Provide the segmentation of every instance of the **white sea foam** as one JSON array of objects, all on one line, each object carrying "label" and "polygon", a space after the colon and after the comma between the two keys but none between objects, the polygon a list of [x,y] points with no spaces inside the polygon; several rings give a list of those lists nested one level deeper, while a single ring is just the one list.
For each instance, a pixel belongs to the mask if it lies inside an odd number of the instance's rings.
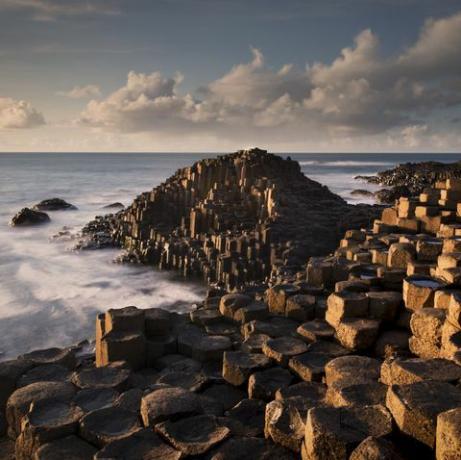
[{"label": "white sea foam", "polygon": [[391,162],[373,161],[354,161],[350,160],[346,161],[334,161],[312,160],[305,160],[299,162],[301,166],[312,166],[312,165],[324,167],[380,167],[387,166],[391,167],[395,164]]}]

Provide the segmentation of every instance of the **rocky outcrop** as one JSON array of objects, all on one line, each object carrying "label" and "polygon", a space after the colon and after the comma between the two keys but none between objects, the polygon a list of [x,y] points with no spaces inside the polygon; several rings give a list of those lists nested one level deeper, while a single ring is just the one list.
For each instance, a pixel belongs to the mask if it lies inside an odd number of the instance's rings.
[{"label": "rocky outcrop", "polygon": [[50,222],[49,216],[44,212],[38,211],[28,208],[23,208],[12,218],[10,223],[12,227],[31,226],[39,225]]},{"label": "rocky outcrop", "polygon": [[451,178],[461,178],[461,161],[450,163],[443,163],[432,161],[412,163],[401,164],[394,168],[377,173],[375,176],[357,176],[356,179],[364,180],[370,183],[381,185],[387,187],[375,193],[376,198],[383,203],[392,203],[401,196],[410,197],[416,197],[427,188],[433,187],[437,181],[442,181]]},{"label": "rocky outcrop", "polygon": [[71,204],[60,198],[52,198],[50,199],[46,199],[37,204],[33,206],[33,209],[40,211],[47,211],[70,210],[75,210],[78,208]]},{"label": "rocky outcrop", "polygon": [[181,169],[159,186],[137,197],[128,208],[114,216],[92,222],[94,230],[81,248],[97,246],[105,225],[111,228],[111,237],[128,252],[121,260],[152,264],[164,269],[178,269],[185,275],[201,276],[206,282],[231,288],[277,276],[293,276],[309,256],[325,254],[333,250],[346,222],[348,227],[367,225],[376,215],[376,209],[369,206],[353,207],[320,184],[306,177],[301,171],[298,163],[257,149],[251,149],[200,161],[189,167]]}]

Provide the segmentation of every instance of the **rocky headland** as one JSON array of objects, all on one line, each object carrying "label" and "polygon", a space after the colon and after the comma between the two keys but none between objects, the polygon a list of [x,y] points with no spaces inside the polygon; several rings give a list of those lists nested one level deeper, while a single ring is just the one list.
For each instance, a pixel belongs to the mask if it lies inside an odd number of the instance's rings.
[{"label": "rocky headland", "polygon": [[[382,209],[378,220],[347,230],[347,218],[354,227],[354,209],[314,181],[302,179],[296,163],[253,150],[201,162],[178,173],[156,189],[137,198],[128,209],[92,222],[86,238],[91,241],[99,234],[130,251],[133,260],[204,275],[210,286],[206,298],[184,315],[160,309],[114,308],[96,317],[94,353],[82,346],[37,351],[0,364],[0,431],[9,436],[0,442],[4,458],[44,460],[59,459],[258,459],[349,460],[423,459],[452,460],[461,459],[461,180],[440,180],[415,198],[402,197],[390,207]],[[261,167],[263,157],[278,165],[279,174],[269,166],[262,174],[240,165],[242,158]],[[262,177],[273,177],[258,189]],[[318,241],[325,230],[326,242]],[[359,217],[370,216],[370,208]],[[312,249],[301,243],[313,242]],[[341,241],[333,239],[342,231]]]},{"label": "rocky headland", "polygon": [[409,163],[404,163],[390,169],[379,172],[373,176],[357,176],[356,179],[363,180],[370,183],[384,186],[384,188],[376,192],[375,196],[378,202],[391,204],[400,197],[411,197],[415,198],[427,188],[433,187],[437,181],[442,181],[451,178],[461,178],[461,161],[450,163],[444,163],[433,161],[425,161],[427,162]]}]

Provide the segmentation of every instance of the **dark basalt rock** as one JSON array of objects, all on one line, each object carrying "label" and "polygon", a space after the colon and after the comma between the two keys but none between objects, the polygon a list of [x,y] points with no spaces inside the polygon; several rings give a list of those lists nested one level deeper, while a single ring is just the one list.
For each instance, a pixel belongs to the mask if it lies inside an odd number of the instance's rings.
[{"label": "dark basalt rock", "polygon": [[358,196],[369,197],[373,197],[374,195],[374,193],[368,190],[362,189],[356,189],[350,192],[351,197],[352,196]]},{"label": "dark basalt rock", "polygon": [[12,218],[10,223],[12,227],[27,226],[32,226],[39,225],[50,222],[50,218],[46,213],[28,208],[23,208]]},{"label": "dark basalt rock", "polygon": [[94,454],[96,454],[97,450],[94,446],[86,442],[74,435],[52,441],[42,446],[35,454],[34,460],[91,460]]},{"label": "dark basalt rock", "polygon": [[78,208],[62,199],[58,198],[52,198],[50,199],[46,199],[37,204],[33,206],[33,209],[39,211],[47,211],[68,210],[75,210]]},{"label": "dark basalt rock", "polygon": [[118,202],[116,202],[103,206],[103,209],[123,209],[125,207],[122,203]]},{"label": "dark basalt rock", "polygon": [[305,262],[308,256],[325,254],[333,250],[345,225],[360,228],[370,223],[377,215],[375,208],[365,205],[357,207],[348,204],[340,197],[303,174],[298,162],[280,157],[255,148],[200,161],[189,167],[181,169],[159,186],[138,196],[130,206],[116,214],[97,218],[84,228],[85,241],[77,245],[78,249],[105,247],[112,243],[126,249],[127,253],[118,259],[124,262],[140,262],[157,266],[163,269],[178,269],[186,276],[197,275],[209,283],[218,283],[229,288],[246,285],[254,281],[262,281],[271,274],[274,262],[280,262],[279,271],[294,274]]}]

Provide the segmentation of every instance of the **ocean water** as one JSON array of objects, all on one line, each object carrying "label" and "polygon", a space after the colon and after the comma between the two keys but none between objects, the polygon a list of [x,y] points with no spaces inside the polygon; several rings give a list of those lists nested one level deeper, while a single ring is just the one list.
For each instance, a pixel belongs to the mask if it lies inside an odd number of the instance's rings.
[{"label": "ocean water", "polygon": [[[38,348],[69,345],[93,336],[95,314],[108,308],[135,305],[142,308],[160,306],[177,311],[185,311],[202,298],[205,288],[201,284],[180,279],[173,273],[159,271],[148,267],[122,266],[111,262],[119,251],[112,249],[76,253],[69,250],[71,243],[62,241],[50,241],[50,237],[66,226],[72,231],[77,231],[97,214],[104,213],[103,206],[118,201],[128,205],[136,195],[157,185],[178,169],[202,158],[215,155],[181,154],[0,154],[0,360]],[[300,162],[303,172],[311,178],[324,184],[350,202],[372,202],[369,198],[350,196],[352,189],[363,188],[374,191],[376,186],[354,181],[354,176],[372,174],[402,162],[429,159],[448,162],[461,159],[461,155],[294,154],[290,156]],[[79,210],[49,212],[52,222],[44,226],[20,229],[9,227],[9,220],[21,208],[51,197],[60,197],[77,206]]]}]

